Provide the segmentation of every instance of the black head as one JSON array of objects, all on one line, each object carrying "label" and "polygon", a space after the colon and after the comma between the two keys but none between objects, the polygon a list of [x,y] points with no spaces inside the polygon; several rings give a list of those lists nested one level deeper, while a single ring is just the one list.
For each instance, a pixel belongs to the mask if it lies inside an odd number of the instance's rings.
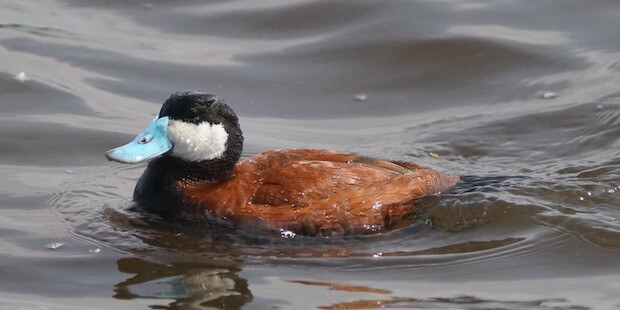
[{"label": "black head", "polygon": [[[169,116],[168,136],[174,146],[168,156],[183,162],[194,170],[232,170],[235,164],[240,158],[243,146],[243,136],[239,124],[238,118],[232,109],[218,97],[201,90],[190,90],[172,94],[164,103],[159,113],[159,117]],[[224,128],[227,136],[223,153],[219,156],[214,156],[202,158],[194,151],[203,147],[205,151],[209,151],[210,146],[198,145],[202,143],[214,143],[218,140],[200,137],[206,133],[211,134],[207,128]],[[214,175],[221,172],[209,171]],[[175,134],[183,136],[177,137],[175,144]],[[174,130],[182,126],[182,130]],[[214,144],[213,148],[219,148]]]},{"label": "black head", "polygon": [[198,124],[206,121],[213,124],[224,124],[229,123],[238,125],[238,119],[234,111],[217,96],[201,90],[187,90],[189,91],[178,92],[171,95],[164,103],[159,113],[159,117],[169,116],[171,119],[191,123]]}]

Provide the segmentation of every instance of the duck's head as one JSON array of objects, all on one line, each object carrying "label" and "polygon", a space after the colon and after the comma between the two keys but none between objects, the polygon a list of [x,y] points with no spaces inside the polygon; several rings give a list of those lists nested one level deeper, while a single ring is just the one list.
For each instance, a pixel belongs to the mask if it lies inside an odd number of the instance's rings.
[{"label": "duck's head", "polygon": [[160,157],[169,158],[189,165],[217,161],[219,166],[224,165],[231,169],[238,160],[241,154],[243,142],[242,132],[239,126],[238,119],[233,110],[218,97],[200,90],[192,90],[173,94],[164,103],[157,117],[131,142],[125,145],[108,151],[105,155],[110,160],[126,163],[137,163]]}]

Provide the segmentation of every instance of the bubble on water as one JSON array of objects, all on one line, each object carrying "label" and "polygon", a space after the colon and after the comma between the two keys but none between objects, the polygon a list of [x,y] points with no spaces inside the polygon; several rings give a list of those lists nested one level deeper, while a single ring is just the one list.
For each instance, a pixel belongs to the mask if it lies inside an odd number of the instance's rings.
[{"label": "bubble on water", "polygon": [[368,100],[368,95],[364,93],[359,93],[354,95],[354,100],[362,102]]},{"label": "bubble on water", "polygon": [[58,242],[54,242],[56,243],[51,243],[46,245],[46,248],[50,250],[55,250],[60,248],[65,245],[63,244],[65,243]]},{"label": "bubble on water", "polygon": [[101,251],[101,249],[99,248],[93,248],[95,249],[91,249],[90,248],[89,253],[94,254],[100,253]]},{"label": "bubble on water", "polygon": [[30,79],[30,77],[24,72],[19,72],[19,73],[15,75],[15,79],[18,81],[23,83],[29,81]]},{"label": "bubble on water", "polygon": [[76,172],[73,170],[65,170],[64,172],[68,174],[73,174]]},{"label": "bubble on water", "polygon": [[552,99],[557,97],[557,94],[553,92],[544,92],[540,94],[540,98],[545,99]]}]

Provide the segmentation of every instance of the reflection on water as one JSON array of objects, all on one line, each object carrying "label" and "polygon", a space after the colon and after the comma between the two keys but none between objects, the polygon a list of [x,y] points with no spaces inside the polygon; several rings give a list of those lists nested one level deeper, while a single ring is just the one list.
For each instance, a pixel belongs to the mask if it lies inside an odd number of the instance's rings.
[{"label": "reflection on water", "polygon": [[458,309],[554,309],[558,309],[566,306],[566,300],[560,299],[554,299],[527,301],[504,301],[486,300],[470,296],[464,296],[455,298],[435,298],[421,299],[413,298],[395,297],[388,299],[380,299],[360,300],[349,302],[343,302],[334,304],[327,306],[319,306],[318,309],[374,309],[397,308],[409,308]]},{"label": "reflection on water", "polygon": [[252,300],[252,295],[248,288],[247,280],[240,278],[236,275],[237,270],[231,269],[225,269],[219,266],[210,266],[194,262],[170,264],[171,263],[160,264],[143,260],[139,258],[127,258],[118,260],[117,264],[119,272],[134,274],[134,276],[116,285],[114,298],[124,299],[143,298],[153,298],[174,300],[165,308],[174,309],[199,309],[210,308],[235,309]]},{"label": "reflection on water", "polygon": [[[234,309],[238,308],[277,309],[459,308],[552,309],[613,308],[620,304],[617,294],[620,245],[620,213],[617,202],[620,191],[620,56],[616,30],[620,6],[613,0],[547,2],[377,1],[334,2],[318,0],[274,1],[149,1],[142,3],[122,1],[25,0],[0,3],[0,108],[0,233],[0,303],[11,308],[92,309]],[[282,238],[153,216],[135,211],[129,197],[144,166],[125,166],[106,162],[103,152],[132,138],[172,91],[203,87],[226,99],[239,115],[246,138],[245,157],[273,148],[323,148],[394,160],[405,160],[463,176],[463,181],[449,193],[420,199],[421,211],[409,226],[382,235],[339,238]],[[62,247],[50,251],[45,245],[63,243]],[[24,71],[30,80],[16,78]]]}]

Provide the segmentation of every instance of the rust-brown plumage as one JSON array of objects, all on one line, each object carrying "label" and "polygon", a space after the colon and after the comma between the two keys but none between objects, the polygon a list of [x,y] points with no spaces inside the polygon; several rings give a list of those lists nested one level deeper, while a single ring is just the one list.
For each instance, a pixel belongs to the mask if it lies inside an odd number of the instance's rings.
[{"label": "rust-brown plumage", "polygon": [[188,203],[190,213],[203,213],[243,226],[260,226],[272,229],[283,229],[306,235],[342,235],[375,233],[396,228],[403,224],[403,219],[415,213],[417,208],[413,200],[422,196],[440,193],[454,186],[460,179],[456,176],[445,174],[407,162],[389,162],[355,155],[319,150],[289,150],[268,151],[237,163],[232,176],[226,181],[214,183],[186,180],[179,180],[176,187]]},{"label": "rust-brown plumage", "polygon": [[134,199],[139,206],[151,212],[205,218],[213,222],[249,229],[258,228],[279,231],[284,230],[298,234],[328,236],[378,233],[410,224],[417,210],[415,200],[420,197],[446,191],[459,181],[457,176],[442,173],[408,162],[389,162],[356,155],[319,150],[277,150],[265,152],[239,162],[243,145],[243,137],[236,113],[217,96],[201,91],[191,91],[175,93],[164,103],[157,118],[133,142],[106,152],[108,159],[128,163],[151,160],[134,190]]}]

